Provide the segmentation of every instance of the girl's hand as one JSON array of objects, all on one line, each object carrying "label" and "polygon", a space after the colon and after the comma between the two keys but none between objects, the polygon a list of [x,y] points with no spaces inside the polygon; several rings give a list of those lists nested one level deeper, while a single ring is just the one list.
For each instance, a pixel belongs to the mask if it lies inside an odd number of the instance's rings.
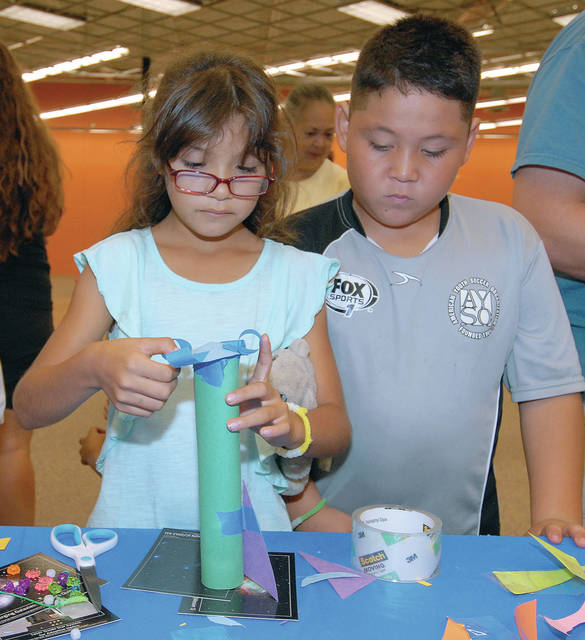
[{"label": "girl's hand", "polygon": [[176,344],[169,338],[128,338],[95,343],[96,354],[94,360],[95,374],[98,387],[103,389],[116,408],[122,412],[141,417],[148,417],[162,408],[176,386],[179,369],[151,360],[152,355],[166,353],[176,350]]},{"label": "girl's hand", "polygon": [[272,355],[270,342],[268,336],[263,334],[257,364],[249,383],[226,396],[226,404],[231,405],[240,405],[240,416],[227,421],[227,428],[234,432],[249,428],[256,430],[270,445],[295,449],[304,442],[304,426],[300,417],[295,413],[290,411],[287,404],[282,400],[280,394],[268,381],[272,363]]}]

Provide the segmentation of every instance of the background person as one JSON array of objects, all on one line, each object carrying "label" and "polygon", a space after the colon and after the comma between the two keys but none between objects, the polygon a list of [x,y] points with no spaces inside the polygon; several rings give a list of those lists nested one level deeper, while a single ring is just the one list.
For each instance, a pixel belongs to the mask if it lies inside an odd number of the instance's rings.
[{"label": "background person", "polygon": [[19,525],[34,525],[34,473],[30,457],[31,433],[22,428],[12,407],[13,391],[18,381],[40,351],[53,330],[51,292],[45,238],[55,231],[63,210],[63,194],[59,156],[39,113],[35,101],[21,78],[21,73],[7,48],[0,43],[0,359],[3,368],[6,391],[6,407],[4,422],[0,427],[0,467],[4,479],[0,483],[0,524]]},{"label": "background person", "polygon": [[513,169],[514,185],[513,205],[531,221],[542,238],[557,277],[557,281],[569,316],[582,367],[585,372],[585,109],[585,12],[583,12],[557,34],[545,54],[529,88]]},{"label": "background person", "polygon": [[323,202],[349,188],[346,170],[329,159],[332,144],[335,133],[334,124],[335,101],[327,88],[318,84],[308,83],[299,85],[292,90],[285,103],[285,110],[292,123],[296,144],[296,161],[291,181],[293,182],[292,213]]}]

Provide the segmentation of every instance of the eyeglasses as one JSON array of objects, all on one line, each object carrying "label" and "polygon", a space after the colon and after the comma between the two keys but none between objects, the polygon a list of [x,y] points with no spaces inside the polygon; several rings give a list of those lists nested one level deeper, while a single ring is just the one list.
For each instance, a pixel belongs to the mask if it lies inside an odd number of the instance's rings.
[{"label": "eyeglasses", "polygon": [[221,183],[225,183],[233,196],[240,198],[253,198],[266,194],[269,188],[274,179],[267,176],[235,176],[228,178],[220,178],[212,174],[204,172],[187,170],[171,170],[168,174],[174,178],[175,187],[178,191],[194,195],[207,195],[213,192]]}]

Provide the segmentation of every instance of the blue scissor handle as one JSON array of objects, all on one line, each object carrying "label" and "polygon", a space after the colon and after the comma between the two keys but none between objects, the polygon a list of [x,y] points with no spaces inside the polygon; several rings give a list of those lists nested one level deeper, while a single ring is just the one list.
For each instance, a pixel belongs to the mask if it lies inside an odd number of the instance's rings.
[{"label": "blue scissor handle", "polygon": [[[53,546],[57,551],[74,559],[78,568],[95,564],[94,560],[96,556],[112,548],[117,544],[118,538],[117,533],[108,529],[93,529],[88,531],[82,535],[80,527],[73,524],[61,524],[52,529],[50,538]],[[68,535],[73,537],[73,544],[63,541],[63,538],[67,539]]]},{"label": "blue scissor handle", "polygon": [[118,541],[118,536],[116,532],[110,529],[91,529],[83,534],[82,539],[85,544],[93,553],[96,556],[115,547]]}]

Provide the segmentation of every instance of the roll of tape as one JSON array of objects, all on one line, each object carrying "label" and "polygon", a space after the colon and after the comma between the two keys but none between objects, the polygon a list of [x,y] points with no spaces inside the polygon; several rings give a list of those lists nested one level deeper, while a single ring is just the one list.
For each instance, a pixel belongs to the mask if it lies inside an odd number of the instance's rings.
[{"label": "roll of tape", "polygon": [[368,574],[391,581],[417,581],[434,577],[439,571],[441,551],[441,535],[442,523],[440,519],[432,514],[397,505],[373,505],[358,509],[352,513],[353,524],[352,533],[352,563],[354,567]]}]

